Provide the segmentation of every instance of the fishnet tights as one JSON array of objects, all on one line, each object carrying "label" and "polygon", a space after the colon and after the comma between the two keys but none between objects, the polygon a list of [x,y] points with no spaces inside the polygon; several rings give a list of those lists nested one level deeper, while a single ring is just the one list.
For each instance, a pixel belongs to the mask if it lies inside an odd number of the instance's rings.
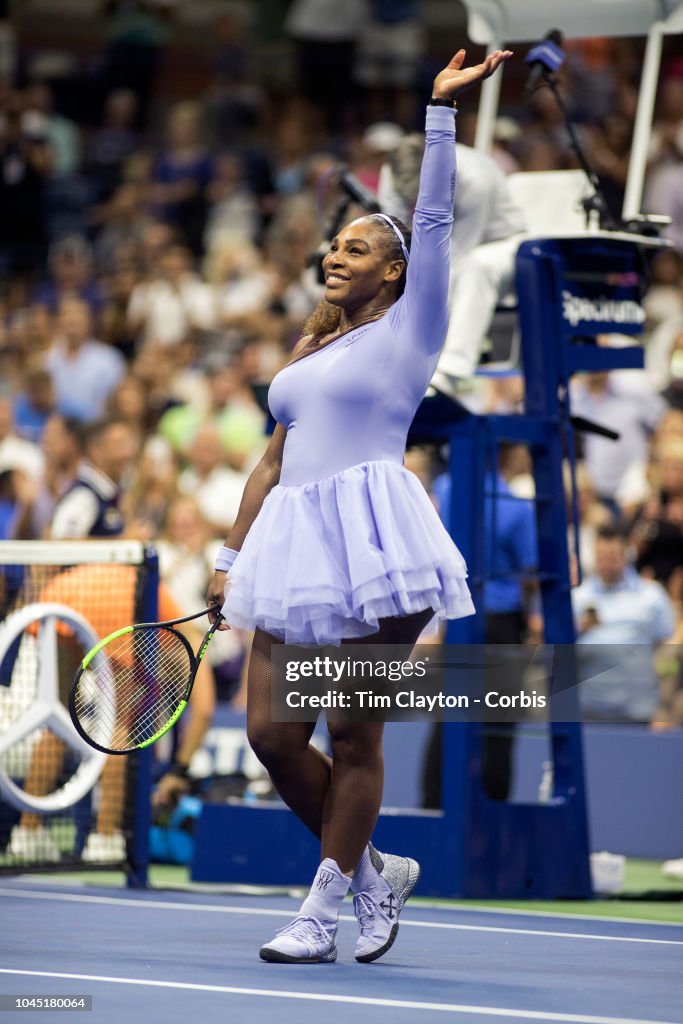
[{"label": "fishnet tights", "polygon": [[[272,723],[271,718],[271,646],[282,642],[258,628],[254,636],[248,674],[247,729],[250,745],[267,770],[279,795],[304,824],[322,841],[322,859],[333,858],[345,874],[354,870],[373,832],[379,812],[383,788],[382,722],[328,722],[333,754],[332,759],[309,744],[315,723]],[[377,633],[362,639],[363,645],[401,644],[412,648],[433,613],[428,610],[408,616],[382,619]],[[360,641],[348,640],[341,643],[356,643]]]}]

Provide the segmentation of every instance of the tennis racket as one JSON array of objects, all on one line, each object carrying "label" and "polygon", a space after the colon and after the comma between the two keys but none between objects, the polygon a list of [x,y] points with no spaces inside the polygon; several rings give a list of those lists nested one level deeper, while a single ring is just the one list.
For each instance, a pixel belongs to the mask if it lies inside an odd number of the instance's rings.
[{"label": "tennis racket", "polygon": [[196,674],[215,632],[224,618],[219,614],[205,635],[196,655],[186,637],[173,627],[217,610],[215,606],[186,617],[159,623],[139,623],[117,630],[100,641],[84,657],[72,683],[69,698],[69,710],[74,725],[81,737],[95,749],[108,754],[124,754],[150,746],[171,729],[183,712],[190,698]]}]

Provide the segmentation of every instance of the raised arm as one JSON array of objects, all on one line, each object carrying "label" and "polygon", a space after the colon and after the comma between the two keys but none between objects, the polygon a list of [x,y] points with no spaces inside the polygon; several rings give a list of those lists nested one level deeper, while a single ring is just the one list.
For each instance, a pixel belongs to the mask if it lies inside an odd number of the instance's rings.
[{"label": "raised arm", "polygon": [[[421,169],[419,191],[413,219],[411,250],[403,299],[397,306],[397,316],[409,324],[410,345],[420,345],[428,356],[439,353],[444,341],[449,317],[448,294],[453,216],[456,179],[455,146],[455,109],[445,105],[430,105],[427,110],[425,151]],[[465,49],[460,49],[448,65],[435,79],[432,94],[435,100],[453,101],[464,91],[492,74],[498,66],[512,55],[510,51],[495,51],[480,64],[464,69]]]}]

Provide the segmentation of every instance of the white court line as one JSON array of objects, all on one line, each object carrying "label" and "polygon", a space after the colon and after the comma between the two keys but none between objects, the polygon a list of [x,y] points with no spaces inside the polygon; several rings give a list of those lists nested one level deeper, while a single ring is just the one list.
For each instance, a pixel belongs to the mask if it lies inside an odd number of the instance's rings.
[{"label": "white court line", "polygon": [[[541,910],[525,908],[521,909],[492,905],[482,905],[477,901],[470,903],[462,903],[437,897],[418,897],[411,900],[411,909],[434,909],[445,912],[462,912],[476,914],[540,918],[575,921],[587,920],[604,923],[650,925],[665,928],[681,928],[683,924],[673,921],[659,921],[651,918],[614,916],[606,914],[583,914],[578,911]],[[189,895],[212,895],[228,898],[236,896],[277,897],[288,897],[301,902],[309,891],[304,885],[294,886],[243,885],[224,883],[183,883],[175,882],[171,889]],[[43,887],[69,885],[73,887],[86,886],[77,876],[72,876],[65,882],[64,874],[34,874],[24,872],[21,879],[28,884],[37,884]],[[150,883],[147,892],[164,892],[169,890],[162,884]]]},{"label": "white court line", "polygon": [[[520,909],[509,907],[483,906],[478,903],[463,903],[435,898],[416,897],[411,902],[411,909],[434,909],[445,912],[460,912],[506,916],[547,918],[574,921],[588,920],[607,923],[649,925],[665,928],[683,928],[683,922],[666,921],[637,917],[630,918],[598,914],[583,915],[579,912]],[[229,898],[234,896],[287,897],[302,901],[309,891],[305,886],[274,886],[209,883],[175,883],[172,887],[174,891],[190,895],[212,895]],[[34,875],[23,873],[22,878],[27,882],[47,887],[51,885],[66,885],[63,874],[50,875],[46,874]],[[151,884],[148,891],[167,891],[163,885]],[[72,886],[83,884],[72,877],[68,884]]]},{"label": "white court line", "polygon": [[[438,898],[417,897],[411,900],[411,909],[434,909],[445,912],[464,912],[474,914],[545,918],[574,921],[587,919],[591,921],[621,924],[641,924],[667,928],[681,928],[683,924],[672,921],[660,921],[648,918],[611,916],[606,914],[583,914],[579,912],[520,909],[491,905],[482,905],[478,902],[464,903]],[[173,891],[191,895],[212,895],[228,898],[236,896],[277,897],[289,897],[301,902],[309,891],[305,886],[280,886],[246,885],[223,883],[175,883],[171,887]],[[27,883],[40,885],[44,887],[69,885],[75,887],[86,884],[73,875],[66,883],[62,872],[52,875],[43,873],[36,875],[26,872],[20,877]],[[168,891],[164,885],[151,883],[147,891]]]},{"label": "white court line", "polygon": [[[683,918],[680,924],[672,921],[659,921],[647,918],[633,918],[612,916],[600,914],[583,915],[577,912],[565,911],[561,912],[525,909],[517,909],[510,907],[482,906],[478,904],[470,904],[454,902],[446,902],[436,899],[418,898],[411,901],[411,909],[436,909],[440,911],[450,911],[501,915],[560,919],[574,921],[587,920],[599,922],[622,924],[644,924],[667,928],[681,928],[683,924]],[[193,889],[184,890],[191,893]]]},{"label": "white court line", "polygon": [[[89,903],[112,906],[133,906],[143,908],[186,912],[232,914],[252,916],[275,916],[292,918],[292,910],[214,906],[170,902],[60,893],[46,893],[37,891],[5,889],[0,888],[0,896],[4,896],[52,901]],[[541,930],[458,924],[443,922],[423,922],[401,918],[401,926],[438,929],[538,936],[643,944],[683,945],[683,939],[679,940],[641,937],[609,936],[583,933],[558,932]],[[348,915],[340,915],[340,921],[355,921],[355,917]]]},{"label": "white court line", "polygon": [[563,1022],[567,1024],[676,1024],[672,1022],[576,1014],[570,1014],[467,1005],[463,1004],[437,1003],[407,1000],[396,1000],[368,997],[239,987],[114,977],[82,974],[0,968],[0,974],[50,978],[193,991],[287,999],[385,1007],[486,1016],[493,1016],[531,1020]]}]

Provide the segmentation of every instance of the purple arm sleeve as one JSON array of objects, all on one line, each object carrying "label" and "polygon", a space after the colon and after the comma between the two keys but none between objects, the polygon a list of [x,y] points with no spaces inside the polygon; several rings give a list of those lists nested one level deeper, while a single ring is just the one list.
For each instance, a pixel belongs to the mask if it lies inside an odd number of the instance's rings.
[{"label": "purple arm sleeve", "polygon": [[445,107],[428,107],[426,119],[426,146],[421,170],[419,191],[413,219],[411,249],[404,295],[395,306],[395,329],[413,349],[417,346],[427,355],[436,355],[444,344],[449,318],[448,297],[452,232],[456,176],[455,111]]}]

